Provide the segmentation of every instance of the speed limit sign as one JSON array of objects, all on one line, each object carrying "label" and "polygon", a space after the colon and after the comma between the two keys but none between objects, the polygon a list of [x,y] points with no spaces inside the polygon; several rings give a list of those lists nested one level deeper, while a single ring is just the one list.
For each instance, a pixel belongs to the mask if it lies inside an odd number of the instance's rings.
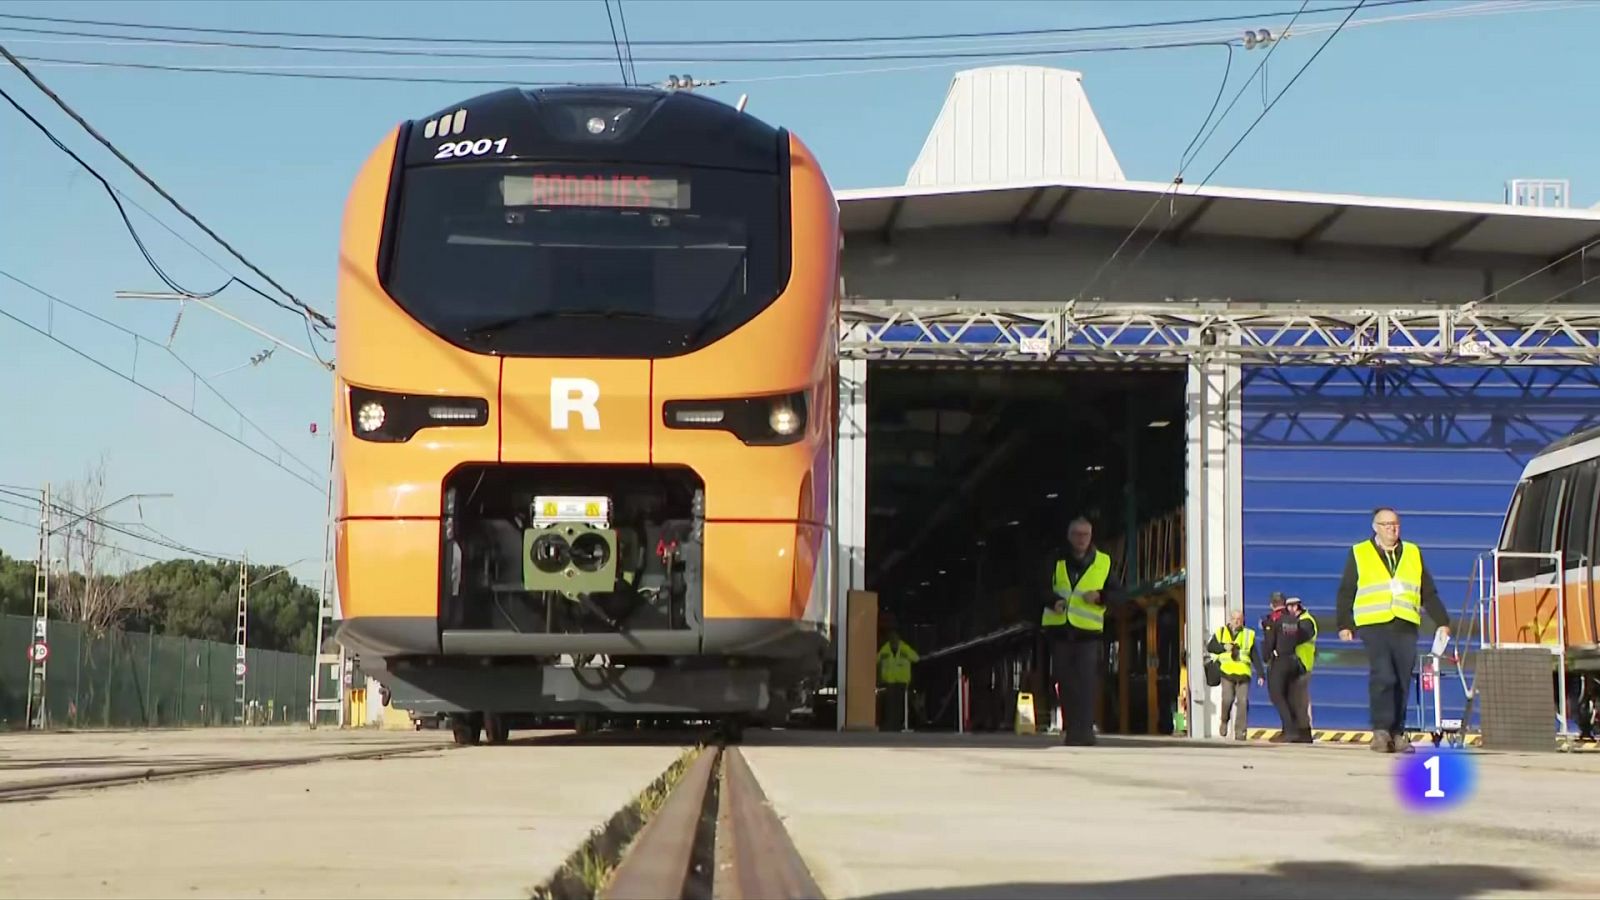
[{"label": "speed limit sign", "polygon": [[34,662],[42,662],[47,659],[49,652],[48,645],[44,642],[40,641],[32,644],[29,649],[29,658]]}]

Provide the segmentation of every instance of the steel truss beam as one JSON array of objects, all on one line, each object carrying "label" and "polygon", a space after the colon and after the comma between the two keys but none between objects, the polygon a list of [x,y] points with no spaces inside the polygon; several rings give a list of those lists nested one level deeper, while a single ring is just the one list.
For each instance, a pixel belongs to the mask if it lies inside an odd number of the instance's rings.
[{"label": "steel truss beam", "polygon": [[1081,361],[1175,365],[1211,362],[1232,365],[1505,365],[1600,364],[1600,309],[1465,305],[1379,310],[1352,303],[1346,306],[1242,305],[1191,300],[1159,305],[1093,303],[1064,305],[896,301],[846,301],[842,311],[841,354],[850,359],[1009,361],[1020,362]]}]

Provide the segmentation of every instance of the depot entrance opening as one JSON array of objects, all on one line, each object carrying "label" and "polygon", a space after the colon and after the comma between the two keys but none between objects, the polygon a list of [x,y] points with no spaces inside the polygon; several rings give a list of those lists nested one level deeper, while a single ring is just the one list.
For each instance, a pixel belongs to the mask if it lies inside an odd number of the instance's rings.
[{"label": "depot entrance opening", "polygon": [[[880,710],[880,728],[898,730],[908,717],[912,728],[1013,730],[1020,691],[1033,694],[1038,727],[1049,729],[1056,704],[1047,653],[1037,630],[1042,605],[1050,595],[1052,564],[1065,547],[1068,522],[1080,514],[1093,522],[1095,546],[1112,555],[1114,568],[1132,597],[1120,615],[1108,615],[1098,718],[1101,733],[1171,733],[1179,683],[1182,610],[1185,382],[1181,369],[1120,370],[1071,367],[885,362],[869,364],[867,384],[867,589],[877,593],[880,613],[875,650],[893,626],[919,655],[909,712]],[[961,677],[966,684],[964,705],[956,688]]]}]

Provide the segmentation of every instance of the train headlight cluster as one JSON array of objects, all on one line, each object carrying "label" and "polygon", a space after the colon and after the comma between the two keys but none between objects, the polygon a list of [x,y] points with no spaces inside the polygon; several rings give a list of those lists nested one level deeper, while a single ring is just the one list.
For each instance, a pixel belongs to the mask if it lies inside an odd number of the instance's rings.
[{"label": "train headlight cluster", "polygon": [[355,435],[364,440],[376,442],[406,442],[424,428],[484,426],[488,423],[488,403],[484,399],[469,397],[447,397],[384,392],[350,386],[349,391],[349,413]]},{"label": "train headlight cluster", "polygon": [[693,430],[717,430],[729,432],[747,445],[756,446],[785,445],[795,443],[803,436],[807,420],[807,397],[804,391],[756,397],[719,400],[671,400],[664,404],[665,423],[669,428]]}]

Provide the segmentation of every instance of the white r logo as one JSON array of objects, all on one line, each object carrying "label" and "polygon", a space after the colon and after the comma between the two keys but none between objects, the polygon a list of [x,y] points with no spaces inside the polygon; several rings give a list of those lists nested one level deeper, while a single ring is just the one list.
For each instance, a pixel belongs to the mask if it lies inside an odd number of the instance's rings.
[{"label": "white r logo", "polygon": [[600,430],[600,419],[596,404],[599,397],[599,387],[595,381],[584,378],[571,378],[553,377],[551,381],[550,397],[551,403],[551,426],[553,430],[567,430],[572,412],[581,414],[584,430]]}]

